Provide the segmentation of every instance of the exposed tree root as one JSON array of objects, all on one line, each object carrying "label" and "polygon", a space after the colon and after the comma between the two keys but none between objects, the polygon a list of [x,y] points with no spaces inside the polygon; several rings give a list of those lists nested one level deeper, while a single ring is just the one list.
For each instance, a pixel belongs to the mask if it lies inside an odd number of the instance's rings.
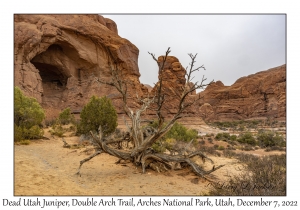
[{"label": "exposed tree root", "polygon": [[82,165],[86,162],[90,160],[96,156],[102,153],[102,152],[103,151],[99,150],[97,151],[93,154],[86,158],[80,161],[80,165],[76,174],[76,175],[80,175],[81,177],[80,170]]},{"label": "exposed tree root", "polygon": [[[132,123],[130,128],[126,122],[128,132],[120,136],[104,136],[100,125],[98,135],[91,133],[96,153],[81,161],[77,174],[80,174],[80,169],[83,163],[88,161],[100,153],[104,152],[119,158],[118,164],[122,160],[126,160],[131,162],[137,166],[141,166],[143,174],[148,166],[149,167],[159,172],[166,171],[172,169],[179,169],[189,165],[195,174],[201,177],[206,178],[205,176],[223,167],[224,165],[215,166],[210,170],[206,171],[200,166],[195,163],[191,158],[197,156],[201,158],[204,163],[208,159],[213,165],[213,161],[200,151],[193,152],[186,155],[186,149],[191,143],[178,155],[171,155],[154,152],[151,148],[153,144],[161,139],[172,127],[178,119],[182,118],[185,111],[197,101],[201,100],[200,93],[198,98],[188,98],[191,93],[198,89],[202,89],[210,84],[204,84],[205,78],[198,82],[192,83],[193,73],[202,69],[206,70],[203,65],[194,69],[196,55],[189,54],[191,60],[190,67],[186,72],[186,80],[181,89],[173,93],[178,102],[176,110],[169,122],[165,122],[165,117],[162,111],[165,101],[164,84],[162,75],[167,58],[170,51],[169,47],[165,55],[158,60],[153,53],[149,53],[157,63],[159,68],[159,79],[155,93],[151,96],[140,98],[137,94],[137,100],[142,107],[134,111],[128,106],[127,97],[128,99],[127,86],[131,82],[124,80],[121,67],[118,60],[114,58],[113,54],[108,47],[106,48],[109,59],[108,65],[111,71],[111,81],[94,78],[98,82],[115,87],[122,97],[123,105],[123,110]],[[155,111],[157,118],[158,124],[156,128],[140,126],[142,121],[141,116],[148,109]],[[126,150],[122,148],[122,144],[129,142],[132,144],[134,148]],[[117,144],[117,148],[110,146]]]},{"label": "exposed tree root", "polygon": [[[104,152],[119,158],[119,160],[115,163],[117,164],[121,162],[121,160],[126,160],[131,162],[138,166],[139,164],[142,169],[142,173],[144,173],[147,167],[151,168],[159,173],[170,170],[174,170],[176,164],[180,164],[184,163],[191,167],[195,174],[201,177],[206,178],[205,176],[215,171],[224,166],[225,165],[220,165],[216,167],[214,165],[211,170],[205,171],[191,159],[196,156],[200,157],[204,163],[206,159],[213,164],[214,162],[204,154],[200,151],[196,151],[191,153],[187,155],[171,155],[160,153],[156,153],[152,150],[148,149],[141,153],[133,157],[131,155],[130,151],[126,151],[113,148],[106,144],[105,138],[100,138],[102,137],[101,132],[101,127],[99,131],[100,135],[98,136],[94,135],[91,131],[91,135],[94,141],[94,145],[97,145],[97,149],[95,153],[84,159],[84,160],[80,161],[80,165],[76,174],[80,176],[80,170],[82,165],[94,157]],[[114,143],[114,141],[110,141],[110,143]]]},{"label": "exposed tree root", "polygon": [[211,161],[212,164],[213,162],[213,161],[202,153],[203,152],[197,151],[186,156],[178,155],[170,155],[158,153],[152,154],[148,154],[142,157],[141,161],[143,173],[145,173],[145,169],[147,166],[146,160],[151,158],[152,159],[160,162],[165,164],[173,169],[173,168],[170,163],[170,162],[177,163],[187,163],[193,170],[197,175],[203,177],[224,166],[225,165],[216,166],[218,167],[213,166],[213,168],[211,170],[207,171],[204,170],[193,161],[189,158],[196,156],[197,155],[201,157],[203,159],[201,160],[207,159]]}]

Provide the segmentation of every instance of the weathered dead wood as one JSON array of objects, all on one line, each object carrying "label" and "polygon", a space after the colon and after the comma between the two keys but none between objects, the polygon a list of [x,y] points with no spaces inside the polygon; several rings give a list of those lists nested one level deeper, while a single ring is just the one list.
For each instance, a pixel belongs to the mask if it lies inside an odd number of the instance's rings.
[{"label": "weathered dead wood", "polygon": [[66,148],[71,148],[71,145],[70,145],[66,142],[64,138],[62,138],[63,143],[64,143],[63,147]]},{"label": "weathered dead wood", "polygon": [[158,153],[154,154],[148,154],[144,155],[141,161],[143,172],[144,174],[146,166],[146,160],[150,158],[163,163],[170,165],[169,162],[184,163],[186,163],[191,166],[195,173],[200,176],[203,177],[205,176],[203,175],[207,175],[220,168],[224,166],[225,165],[216,166],[218,167],[213,166],[213,169],[209,170],[210,171],[205,171],[198,166],[195,162],[190,159],[191,158],[195,156],[198,156],[202,158],[202,160],[206,159],[210,161],[213,165],[213,161],[201,152],[200,151],[196,151],[186,156],[180,155],[170,155]]},{"label": "weathered dead wood", "polygon": [[96,136],[91,132],[90,133],[95,142],[97,142],[99,149],[100,149],[107,153],[111,155],[119,158],[125,160],[132,160],[132,157],[131,157],[129,152],[125,151],[118,150],[110,147],[107,145],[103,139],[102,131],[100,126],[99,133],[100,135],[98,137]]},{"label": "weathered dead wood", "polygon": [[[157,63],[159,68],[159,79],[156,92],[152,97],[148,96],[141,99],[137,95],[137,99],[141,105],[139,109],[134,110],[129,107],[127,102],[128,94],[127,90],[128,82],[124,80],[123,75],[117,60],[113,58],[112,54],[108,47],[109,63],[111,74],[111,81],[106,81],[96,78],[98,82],[115,87],[122,96],[123,106],[124,111],[131,121],[131,126],[128,125],[124,118],[125,123],[127,127],[127,134],[120,137],[112,136],[103,136],[101,127],[99,127],[99,134],[90,133],[95,147],[96,153],[81,161],[77,174],[80,174],[80,168],[83,164],[99,154],[103,152],[119,158],[118,164],[122,160],[127,160],[142,168],[143,173],[145,173],[146,168],[150,167],[159,172],[166,170],[173,169],[176,164],[181,166],[185,165],[190,166],[194,173],[201,177],[207,175],[224,166],[224,165],[214,166],[211,170],[205,171],[191,159],[195,156],[199,156],[203,162],[208,159],[213,165],[213,161],[200,151],[197,151],[187,154],[187,150],[191,142],[184,148],[182,154],[172,155],[154,152],[151,148],[153,144],[161,139],[172,127],[178,119],[182,118],[184,113],[188,107],[192,106],[196,102],[201,99],[200,95],[196,98],[187,100],[188,96],[194,91],[205,87],[211,83],[203,84],[207,80],[203,77],[201,82],[191,83],[193,73],[201,69],[205,70],[203,65],[194,69],[195,60],[197,55],[189,54],[191,61],[190,67],[187,72],[185,84],[182,88],[181,92],[175,93],[174,97],[178,98],[177,112],[173,116],[169,122],[165,122],[165,117],[162,110],[166,102],[164,93],[162,72],[168,56],[170,52],[170,48],[168,48],[161,64],[153,53],[149,53]],[[142,118],[142,114],[148,109],[154,110],[156,114],[158,122],[157,128],[145,127],[141,127]],[[133,149],[125,150],[121,147],[113,148],[111,144],[121,144],[124,142],[131,142],[133,145]],[[176,167],[179,169],[183,167]]]},{"label": "weathered dead wood", "polygon": [[80,170],[82,165],[86,162],[90,160],[96,156],[102,153],[102,152],[103,151],[99,150],[97,151],[93,154],[86,158],[80,161],[80,164],[77,172],[76,175],[80,175],[81,177]]}]

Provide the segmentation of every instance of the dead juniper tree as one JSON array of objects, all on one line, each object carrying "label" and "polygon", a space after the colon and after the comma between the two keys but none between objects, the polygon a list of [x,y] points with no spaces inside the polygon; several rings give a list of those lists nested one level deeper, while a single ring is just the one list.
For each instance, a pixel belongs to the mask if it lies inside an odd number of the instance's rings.
[{"label": "dead juniper tree", "polygon": [[[128,94],[127,87],[128,83],[122,78],[122,74],[117,61],[114,58],[109,50],[110,60],[109,64],[111,72],[111,81],[107,82],[97,78],[98,82],[112,86],[121,94],[122,98],[123,108],[125,113],[131,121],[131,127],[127,126],[129,131],[124,135],[120,137],[116,137],[112,135],[108,136],[103,135],[103,128],[99,127],[99,132],[97,135],[91,132],[91,134],[95,148],[95,153],[81,161],[77,174],[80,174],[81,165],[103,152],[119,158],[119,160],[128,160],[136,165],[141,167],[143,174],[148,166],[158,171],[174,169],[175,165],[190,166],[194,173],[202,177],[224,166],[224,165],[214,166],[211,170],[205,171],[190,158],[198,155],[203,161],[208,160],[212,163],[214,162],[200,151],[173,155],[155,152],[151,147],[154,143],[162,138],[172,127],[177,120],[183,117],[183,112],[201,98],[200,96],[191,100],[187,100],[189,94],[208,85],[203,83],[207,80],[203,77],[201,82],[191,83],[193,77],[193,73],[201,69],[205,69],[203,65],[194,69],[195,60],[197,55],[189,54],[191,61],[190,66],[187,71],[185,76],[186,80],[185,84],[182,88],[181,92],[176,94],[178,100],[177,111],[170,120],[166,122],[162,109],[166,100],[164,92],[162,72],[164,68],[167,58],[170,52],[170,48],[168,48],[161,64],[153,53],[149,53],[157,63],[159,68],[159,79],[156,90],[154,95],[139,99],[141,105],[139,109],[135,110],[131,109],[128,105]],[[142,114],[148,109],[154,110],[156,114],[158,123],[157,128],[148,127],[141,126]],[[112,144],[118,142],[124,142],[130,141],[133,145],[132,149],[113,148]]]}]

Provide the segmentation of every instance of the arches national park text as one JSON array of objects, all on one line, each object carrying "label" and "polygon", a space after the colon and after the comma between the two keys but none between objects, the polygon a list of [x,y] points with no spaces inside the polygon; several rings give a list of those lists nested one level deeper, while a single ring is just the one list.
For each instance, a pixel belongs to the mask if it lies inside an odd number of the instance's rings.
[{"label": "arches national park text", "polygon": [[279,201],[260,198],[250,201],[245,199],[235,198],[218,198],[214,199],[210,198],[155,198],[157,199],[149,198],[90,198],[62,200],[58,199],[32,198],[20,198],[17,200],[2,199],[2,206],[38,207],[45,208],[50,207],[63,208],[75,206],[95,207],[98,206],[130,206],[134,207],[143,206],[200,206],[217,207],[228,206],[232,207],[241,206],[260,206],[269,207],[292,206],[297,206],[297,201]]}]

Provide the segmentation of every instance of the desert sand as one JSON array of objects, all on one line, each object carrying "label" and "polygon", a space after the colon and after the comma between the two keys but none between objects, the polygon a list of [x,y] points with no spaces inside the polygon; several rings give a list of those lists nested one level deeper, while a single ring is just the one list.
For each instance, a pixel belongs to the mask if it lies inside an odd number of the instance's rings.
[{"label": "desert sand", "polygon": [[[107,195],[172,195],[180,195],[184,196],[189,195],[200,195],[208,191],[209,187],[207,187],[209,182],[202,178],[198,177],[193,173],[188,170],[171,171],[164,173],[159,173],[147,168],[146,174],[142,174],[140,167],[136,168],[133,164],[129,163],[114,164],[118,159],[107,154],[101,154],[84,164],[81,169],[81,176],[76,175],[80,160],[88,157],[84,148],[76,149],[63,148],[63,143],[60,137],[52,137],[48,140],[37,140],[33,141],[28,145],[15,145],[14,154],[15,158],[14,183],[14,196],[28,195],[32,196],[45,195],[90,195],[94,196]],[[226,164],[226,166],[214,172],[209,178],[216,180],[223,181],[235,174],[241,173],[237,169],[239,165],[237,160],[227,158],[210,156],[216,164],[214,165]],[[79,137],[65,137],[66,141],[73,144],[78,143]],[[213,165],[210,162],[206,162],[203,166],[210,170]]]}]

